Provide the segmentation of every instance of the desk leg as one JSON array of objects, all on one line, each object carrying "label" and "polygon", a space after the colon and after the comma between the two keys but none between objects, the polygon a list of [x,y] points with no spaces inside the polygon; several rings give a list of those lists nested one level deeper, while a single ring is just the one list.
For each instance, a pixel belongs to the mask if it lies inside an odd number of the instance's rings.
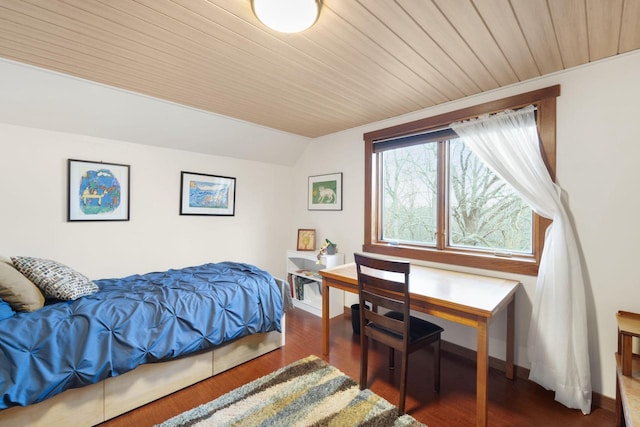
[{"label": "desk leg", "polygon": [[632,360],[633,352],[632,348],[633,342],[632,343],[633,336],[625,333],[626,334],[619,334],[622,335],[622,351],[620,354],[622,369],[622,374],[625,376],[632,376]]},{"label": "desk leg", "polygon": [[621,401],[620,390],[620,380],[618,370],[616,373],[616,398],[615,403],[616,409],[616,418],[615,427],[624,427],[624,415]]},{"label": "desk leg", "polygon": [[323,279],[322,286],[322,354],[328,357],[330,348],[329,344],[330,334],[330,318],[329,305],[330,295],[329,297],[330,288],[326,282],[326,279]]},{"label": "desk leg", "polygon": [[487,423],[488,413],[488,386],[487,382],[488,378],[488,326],[486,318],[478,321],[477,330],[477,378],[476,391],[477,399],[476,418],[478,427],[485,427],[489,424]]},{"label": "desk leg", "polygon": [[506,343],[506,366],[505,370],[507,378],[511,380],[515,379],[514,358],[515,336],[515,298],[510,301],[507,307],[507,320]]}]

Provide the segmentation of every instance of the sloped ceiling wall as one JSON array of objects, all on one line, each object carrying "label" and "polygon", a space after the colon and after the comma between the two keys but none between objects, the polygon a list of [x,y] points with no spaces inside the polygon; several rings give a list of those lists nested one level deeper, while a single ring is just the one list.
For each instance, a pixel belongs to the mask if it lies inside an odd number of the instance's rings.
[{"label": "sloped ceiling wall", "polygon": [[209,154],[290,166],[294,164],[307,147],[311,139],[258,125],[103,85],[7,60],[0,59],[0,122],[10,124],[79,134]]}]

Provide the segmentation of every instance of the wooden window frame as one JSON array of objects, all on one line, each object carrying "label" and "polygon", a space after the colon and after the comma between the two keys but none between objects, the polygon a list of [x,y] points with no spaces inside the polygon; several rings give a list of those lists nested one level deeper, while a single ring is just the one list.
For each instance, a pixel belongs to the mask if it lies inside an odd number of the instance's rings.
[{"label": "wooden window frame", "polygon": [[365,229],[363,251],[384,255],[418,260],[529,275],[537,275],[544,243],[545,231],[551,221],[534,214],[533,223],[533,258],[520,258],[515,256],[508,258],[486,253],[463,250],[440,249],[404,244],[391,245],[380,240],[380,215],[377,191],[381,177],[379,175],[380,167],[375,162],[374,144],[377,142],[435,130],[449,125],[454,122],[469,119],[510,109],[516,109],[533,104],[537,109],[537,124],[543,158],[551,177],[555,182],[556,158],[556,99],[560,94],[560,85],[545,88],[422,119],[370,132],[364,134],[365,150]]}]

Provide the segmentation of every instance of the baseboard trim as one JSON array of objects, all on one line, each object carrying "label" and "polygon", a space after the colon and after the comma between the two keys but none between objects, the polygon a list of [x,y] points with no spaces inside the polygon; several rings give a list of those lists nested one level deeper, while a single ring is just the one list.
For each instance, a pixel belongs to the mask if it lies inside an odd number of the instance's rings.
[{"label": "baseboard trim", "polygon": [[[476,362],[476,351],[444,340],[441,343],[441,350],[464,358]],[[616,409],[615,399],[603,395],[599,393],[592,392],[592,407],[597,407],[615,413]],[[489,367],[502,372],[506,372],[506,362],[497,358],[489,356]],[[516,378],[521,380],[528,381],[530,370],[526,368],[515,365],[514,368]],[[346,318],[351,318],[351,311],[349,307],[345,307],[344,313]]]}]

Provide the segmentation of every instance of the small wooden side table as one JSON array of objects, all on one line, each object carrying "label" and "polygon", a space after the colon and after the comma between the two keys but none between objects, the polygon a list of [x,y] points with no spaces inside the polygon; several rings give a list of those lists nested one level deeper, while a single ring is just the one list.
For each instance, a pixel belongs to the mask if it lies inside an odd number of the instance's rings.
[{"label": "small wooden side table", "polygon": [[633,337],[640,337],[640,314],[623,311],[619,311],[617,314],[618,330],[618,352],[621,356],[622,362],[622,373],[626,376],[632,376]]},{"label": "small wooden side table", "polygon": [[617,312],[618,334],[618,351],[616,354],[617,374],[616,383],[616,425],[630,427],[634,425],[640,426],[640,356],[633,353],[633,337],[640,337],[640,314],[622,311]]}]

